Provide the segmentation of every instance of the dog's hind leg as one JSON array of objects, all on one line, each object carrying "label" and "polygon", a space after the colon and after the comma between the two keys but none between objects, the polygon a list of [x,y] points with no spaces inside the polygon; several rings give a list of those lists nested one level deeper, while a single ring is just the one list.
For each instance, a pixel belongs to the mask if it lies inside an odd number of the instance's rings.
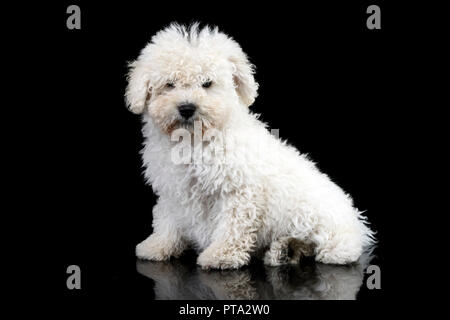
[{"label": "dog's hind leg", "polygon": [[344,264],[351,263],[357,261],[363,250],[361,242],[358,237],[350,234],[342,235],[338,238],[337,237],[328,242],[317,247],[316,257],[316,261],[328,264]]}]

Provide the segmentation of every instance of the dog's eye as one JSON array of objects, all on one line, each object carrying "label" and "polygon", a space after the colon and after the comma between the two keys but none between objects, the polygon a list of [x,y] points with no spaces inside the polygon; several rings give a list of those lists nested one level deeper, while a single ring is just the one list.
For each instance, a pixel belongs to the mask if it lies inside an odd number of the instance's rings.
[{"label": "dog's eye", "polygon": [[212,85],[212,81],[207,81],[203,83],[202,86],[204,88],[208,88]]},{"label": "dog's eye", "polygon": [[168,88],[174,88],[175,86],[176,85],[172,82],[167,82],[169,83],[166,83],[165,87]]}]

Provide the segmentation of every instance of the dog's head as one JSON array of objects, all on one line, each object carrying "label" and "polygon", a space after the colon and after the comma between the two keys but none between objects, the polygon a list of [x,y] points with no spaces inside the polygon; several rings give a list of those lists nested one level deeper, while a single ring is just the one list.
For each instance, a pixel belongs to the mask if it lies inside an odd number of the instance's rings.
[{"label": "dog's head", "polygon": [[157,33],[143,50],[137,60],[131,63],[128,78],[128,86],[126,92],[126,101],[130,110],[137,114],[147,112],[162,131],[169,134],[178,127],[190,128],[193,122],[199,120],[205,128],[212,128],[221,129],[229,117],[232,108],[241,108],[250,106],[256,97],[258,86],[253,77],[254,67],[249,62],[246,55],[235,41],[223,33],[219,32],[217,28],[212,29],[207,27],[200,31],[197,24],[187,27],[174,24]]}]

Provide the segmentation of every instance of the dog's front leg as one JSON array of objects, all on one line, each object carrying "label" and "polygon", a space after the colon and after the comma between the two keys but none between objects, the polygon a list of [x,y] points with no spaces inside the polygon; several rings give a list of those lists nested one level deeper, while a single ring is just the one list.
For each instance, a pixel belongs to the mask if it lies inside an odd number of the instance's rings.
[{"label": "dog's front leg", "polygon": [[232,205],[221,213],[222,217],[218,227],[213,233],[212,242],[199,256],[197,262],[203,269],[237,269],[247,264],[250,260],[250,255],[255,246],[260,220],[257,209],[250,200],[245,198],[238,200],[235,198],[228,201]]},{"label": "dog's front leg", "polygon": [[139,258],[144,260],[161,261],[169,260],[171,256],[175,257],[179,257],[184,250],[186,245],[182,242],[175,236],[155,232],[146,239],[140,243],[136,247],[136,256]]},{"label": "dog's front leg", "polygon": [[176,222],[176,217],[173,210],[177,210],[177,208],[173,208],[174,203],[169,201],[164,201],[160,200],[153,209],[153,226],[154,232],[146,239],[136,246],[136,256],[141,259],[148,260],[159,261],[168,260],[171,256],[178,257],[185,249],[187,245],[183,239]]}]

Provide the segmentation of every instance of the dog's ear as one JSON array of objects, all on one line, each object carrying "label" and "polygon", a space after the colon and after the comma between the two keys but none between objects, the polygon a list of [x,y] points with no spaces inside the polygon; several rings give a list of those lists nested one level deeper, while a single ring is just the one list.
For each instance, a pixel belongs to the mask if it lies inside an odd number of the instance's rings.
[{"label": "dog's ear", "polygon": [[243,103],[247,106],[252,105],[257,95],[259,84],[254,80],[255,67],[249,61],[246,55],[238,44],[234,42],[235,45],[229,58],[230,61],[233,65],[233,78],[234,82],[237,92]]},{"label": "dog's ear", "polygon": [[127,107],[129,108],[129,110],[136,114],[140,114],[144,111],[147,101],[150,97],[150,93],[151,89],[149,86],[149,82],[148,71],[144,68],[139,60],[137,60],[129,64],[129,72],[127,77],[128,83],[125,95]]}]

